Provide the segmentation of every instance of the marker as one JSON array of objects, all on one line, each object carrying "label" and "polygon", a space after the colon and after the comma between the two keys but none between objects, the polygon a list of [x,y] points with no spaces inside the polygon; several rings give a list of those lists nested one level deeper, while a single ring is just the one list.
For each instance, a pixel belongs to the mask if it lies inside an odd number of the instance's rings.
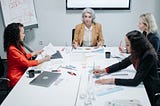
[{"label": "marker", "polygon": [[52,70],[52,72],[58,72],[58,70]]},{"label": "marker", "polygon": [[65,48],[62,48],[61,51],[64,51]]},{"label": "marker", "polygon": [[69,73],[71,75],[75,75],[75,76],[77,75],[73,72],[68,72],[70,71],[66,72]]}]

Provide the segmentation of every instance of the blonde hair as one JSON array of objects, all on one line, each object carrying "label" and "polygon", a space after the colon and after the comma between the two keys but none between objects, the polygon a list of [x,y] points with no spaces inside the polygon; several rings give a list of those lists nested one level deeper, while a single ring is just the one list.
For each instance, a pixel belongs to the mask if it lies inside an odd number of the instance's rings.
[{"label": "blonde hair", "polygon": [[140,15],[140,21],[147,26],[147,29],[148,33],[152,33],[156,32],[158,28],[156,22],[154,15],[150,13],[147,13]]}]

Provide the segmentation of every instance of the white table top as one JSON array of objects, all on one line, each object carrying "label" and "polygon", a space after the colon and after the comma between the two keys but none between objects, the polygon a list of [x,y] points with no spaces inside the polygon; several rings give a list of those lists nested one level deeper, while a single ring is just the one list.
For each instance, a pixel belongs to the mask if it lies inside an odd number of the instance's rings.
[{"label": "white table top", "polygon": [[[104,53],[96,52],[90,52],[86,53],[71,52],[71,47],[68,47],[69,51],[69,52],[64,50],[63,47],[53,47],[52,49],[60,51],[64,59],[60,59],[52,60],[49,62],[43,64],[33,68],[36,70],[39,69],[50,71],[54,69],[58,69],[63,74],[48,88],[31,85],[28,83],[34,78],[28,78],[26,72],[17,84],[12,90],[7,97],[0,106],[84,106],[84,103],[85,99],[80,97],[83,95],[86,90],[87,86],[88,71],[92,69],[94,64],[95,66],[96,67],[103,68],[108,66],[119,61],[117,58],[115,58],[105,59],[104,51],[102,52]],[[144,106],[149,106],[150,104],[145,89],[143,85],[139,85],[138,87],[129,87],[110,85],[98,85],[94,84],[94,92],[95,96],[95,100],[92,100],[92,105],[95,106],[106,106],[107,101],[111,101],[116,99],[133,100],[135,99],[139,101]],[[124,54],[120,54],[117,47],[108,47],[104,50],[106,51],[111,51],[111,53],[112,57],[116,57],[117,55],[123,58]],[[67,65],[71,65],[76,66],[76,70],[75,70],[66,69],[59,66],[65,66]],[[110,88],[114,88],[117,87],[115,92],[109,93],[105,93],[106,89]],[[135,75],[129,71],[128,75],[124,77],[132,77]],[[76,73],[76,76],[68,74],[67,71],[71,71]],[[107,76],[102,76],[105,77],[118,77],[115,75],[105,75]],[[125,70],[132,70],[133,72],[133,68],[130,67]],[[93,78],[94,81],[97,78]],[[98,92],[100,95],[102,96],[98,96]],[[124,72],[128,72],[126,71],[124,70]],[[51,54],[51,51],[47,51],[50,52]],[[122,76],[117,76],[120,77]]]}]

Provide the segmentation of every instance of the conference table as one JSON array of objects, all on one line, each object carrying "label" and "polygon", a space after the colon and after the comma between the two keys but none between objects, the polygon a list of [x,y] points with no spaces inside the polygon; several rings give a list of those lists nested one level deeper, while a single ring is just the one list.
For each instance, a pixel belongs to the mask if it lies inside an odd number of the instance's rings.
[{"label": "conference table", "polygon": [[[135,70],[134,70],[133,66],[129,66],[129,67],[125,69],[112,74],[104,75],[100,77],[93,75],[92,71],[96,68],[104,68],[110,65],[119,62],[129,54],[121,53],[119,52],[117,47],[105,47],[99,48],[89,47],[91,48],[82,47],[76,50],[71,47],[53,46],[51,43],[43,48],[44,52],[36,58],[41,58],[47,54],[51,55],[57,51],[59,51],[62,57],[63,58],[56,58],[44,63],[37,66],[28,68],[25,73],[3,102],[2,102],[1,106],[124,106],[122,104],[134,104],[134,106],[151,106],[145,89],[143,83],[136,87],[130,87],[111,85],[105,85],[95,84],[95,80],[103,78],[109,78],[113,77],[118,78],[133,78],[135,74]],[[29,83],[40,74],[35,74],[34,78],[29,78],[27,72],[31,69],[44,71],[48,71],[52,72],[52,70],[57,70],[58,73],[61,73],[61,76],[48,87],[43,87],[29,84]],[[106,59],[105,55],[106,51],[111,53],[111,57]]]}]

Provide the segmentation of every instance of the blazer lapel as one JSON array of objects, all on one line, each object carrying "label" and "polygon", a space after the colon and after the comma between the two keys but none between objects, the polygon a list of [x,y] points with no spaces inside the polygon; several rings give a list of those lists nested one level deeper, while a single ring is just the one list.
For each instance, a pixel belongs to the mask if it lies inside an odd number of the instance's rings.
[{"label": "blazer lapel", "polygon": [[95,41],[94,38],[95,40],[96,30],[96,25],[94,24],[92,24],[92,45],[95,45],[93,44],[97,42],[93,42]]},{"label": "blazer lapel", "polygon": [[81,30],[80,31],[80,35],[81,39],[80,37],[80,42],[81,46],[80,44],[81,47],[83,43],[84,32],[85,26],[82,22]]}]

